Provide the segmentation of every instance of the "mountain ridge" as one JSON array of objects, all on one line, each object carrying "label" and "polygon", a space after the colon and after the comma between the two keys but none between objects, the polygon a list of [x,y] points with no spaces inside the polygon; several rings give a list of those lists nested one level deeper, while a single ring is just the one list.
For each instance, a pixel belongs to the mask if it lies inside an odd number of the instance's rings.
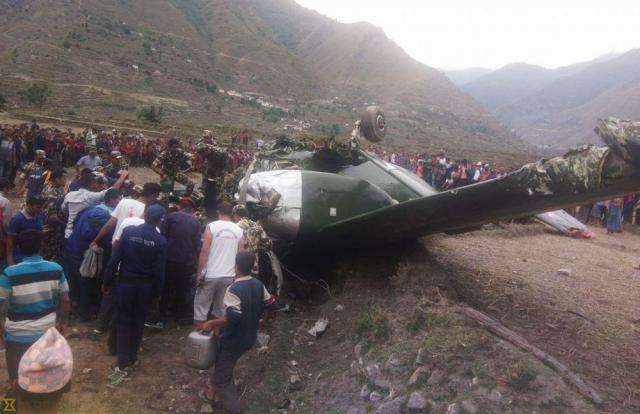
[{"label": "mountain ridge", "polygon": [[0,24],[8,28],[0,36],[0,93],[7,97],[13,111],[27,106],[18,93],[35,82],[45,82],[51,85],[52,95],[42,110],[46,114],[100,120],[135,121],[135,113],[144,105],[162,105],[168,115],[162,124],[173,129],[194,131],[214,123],[234,125],[269,134],[296,132],[320,136],[339,129],[344,136],[365,104],[378,103],[386,110],[394,131],[389,138],[388,145],[423,150],[447,148],[469,151],[519,152],[528,147],[509,134],[481,105],[459,90],[440,72],[413,59],[378,28],[368,23],[343,24],[300,6],[291,0],[20,0],[15,0],[0,13]]},{"label": "mountain ridge", "polygon": [[[613,116],[621,118],[640,118],[640,74],[637,69],[640,64],[640,49],[634,49],[613,59],[596,61],[569,76],[559,77],[540,90],[500,109],[497,114],[501,119],[521,132],[524,137],[536,143],[547,145],[560,141],[565,147],[587,142],[598,142],[596,137],[592,134],[593,127],[598,118]],[[548,132],[548,136],[540,135]]]},{"label": "mountain ridge", "polygon": [[536,65],[518,63],[509,65],[487,74],[461,86],[463,90],[479,101],[507,127],[514,130],[526,141],[537,145],[565,148],[582,143],[597,143],[598,139],[593,133],[593,127],[599,118],[611,116],[626,118],[636,118],[640,116],[640,74],[637,68],[640,63],[640,49],[634,49],[622,54],[607,54],[590,61],[548,70]]}]

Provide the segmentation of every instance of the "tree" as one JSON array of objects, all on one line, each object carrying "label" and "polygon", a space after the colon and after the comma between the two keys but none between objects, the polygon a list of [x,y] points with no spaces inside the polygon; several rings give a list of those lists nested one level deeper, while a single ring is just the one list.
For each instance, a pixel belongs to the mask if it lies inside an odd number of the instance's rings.
[{"label": "tree", "polygon": [[213,83],[206,82],[206,89],[208,93],[212,94],[216,94],[218,90],[216,84],[211,84]]},{"label": "tree", "polygon": [[41,109],[45,104],[48,98],[51,94],[51,90],[47,84],[33,84],[24,90],[19,92],[19,95],[30,105],[36,106]]},{"label": "tree", "polygon": [[160,124],[164,116],[164,108],[161,106],[156,108],[153,104],[152,106],[148,106],[140,108],[138,112],[138,119],[149,122],[153,124]]},{"label": "tree", "polygon": [[280,108],[275,107],[277,108],[270,108],[264,111],[263,110],[262,116],[263,120],[270,122],[275,123],[279,122],[282,118],[286,118],[288,115],[288,113]]}]

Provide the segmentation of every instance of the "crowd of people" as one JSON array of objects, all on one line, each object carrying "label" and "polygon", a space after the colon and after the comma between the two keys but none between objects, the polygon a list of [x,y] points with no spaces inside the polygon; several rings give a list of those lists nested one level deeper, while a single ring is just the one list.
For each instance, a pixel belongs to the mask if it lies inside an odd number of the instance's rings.
[{"label": "crowd of people", "polygon": [[630,223],[638,219],[634,218],[636,209],[640,208],[640,194],[630,194],[624,197],[620,197],[609,200],[604,200],[574,209],[568,211],[586,224],[603,227],[607,229],[607,233],[611,235],[623,232],[623,223],[626,222]]},{"label": "crowd of people", "polygon": [[[165,143],[161,139],[146,137],[143,132],[133,133],[122,130],[99,130],[95,128],[87,128],[80,132],[75,132],[71,129],[41,128],[34,119],[31,124],[10,125],[6,124],[0,126],[0,176],[7,176],[12,183],[17,174],[28,161],[34,159],[37,150],[44,151],[45,156],[58,166],[71,167],[75,165],[80,158],[88,154],[91,149],[95,150],[97,157],[103,161],[109,161],[110,154],[115,151],[123,155],[131,166],[151,166],[153,162],[160,154]],[[230,144],[226,149],[234,162],[247,157],[249,136],[241,133],[240,136],[232,139]],[[181,140],[181,146],[184,151],[192,154],[197,152],[197,141],[192,137]],[[257,139],[257,143],[264,142]],[[204,132],[210,134],[210,130]]]},{"label": "crowd of people", "polygon": [[414,173],[439,191],[451,189],[505,176],[506,172],[505,168],[493,168],[488,163],[479,161],[471,162],[465,159],[459,160],[453,160],[442,152],[437,155],[431,155],[424,153],[407,154],[400,152],[389,152],[376,147],[372,147],[368,150],[374,153],[385,161],[402,167]]},{"label": "crowd of people", "polygon": [[[159,139],[152,139],[145,137],[143,133],[130,134],[125,131],[112,130],[108,131],[98,131],[92,127],[77,133],[70,129],[42,128],[34,120],[31,124],[7,125],[0,125],[0,175],[9,177],[12,183],[18,171],[30,160],[34,160],[36,150],[44,151],[46,158],[51,159],[57,166],[68,167],[75,165],[80,158],[88,153],[90,148],[94,148],[100,159],[113,151],[119,151],[126,156],[130,163],[137,166],[149,165],[159,153],[162,144]],[[193,141],[187,141],[185,145],[191,145]]]},{"label": "crowd of people", "polygon": [[[157,141],[117,131],[96,133],[92,128],[81,134],[51,129],[42,130],[35,122],[29,126],[1,126],[0,131],[0,154],[3,161],[0,182],[0,253],[4,269],[0,277],[0,302],[7,306],[7,322],[4,326],[7,366],[14,396],[20,392],[19,366],[24,356],[50,330],[64,334],[70,321],[95,324],[93,334],[106,336],[109,352],[117,357],[117,363],[109,378],[110,385],[116,386],[129,378],[140,365],[138,354],[144,326],[161,330],[171,314],[179,324],[193,324],[198,330],[209,331],[225,327],[220,338],[220,349],[210,385],[203,390],[203,397],[213,405],[224,404],[228,412],[237,412],[238,403],[233,384],[233,367],[240,356],[254,345],[260,320],[265,308],[274,306],[275,300],[264,286],[269,284],[270,275],[259,257],[271,248],[271,243],[259,224],[249,219],[246,207],[217,202],[217,219],[206,226],[196,213],[196,202],[188,196],[177,199],[161,199],[163,189],[158,182],[148,182],[140,187],[129,182],[127,165],[135,160],[151,166],[164,178],[176,179],[176,171],[197,169],[197,159],[188,153],[197,150],[190,141],[171,140],[164,151]],[[233,171],[249,160],[252,156],[239,144],[226,149],[216,149],[227,169]],[[75,166],[76,178],[68,184],[66,168]],[[171,163],[180,154],[186,154],[186,165]],[[240,312],[245,303],[254,311],[250,314]]]}]

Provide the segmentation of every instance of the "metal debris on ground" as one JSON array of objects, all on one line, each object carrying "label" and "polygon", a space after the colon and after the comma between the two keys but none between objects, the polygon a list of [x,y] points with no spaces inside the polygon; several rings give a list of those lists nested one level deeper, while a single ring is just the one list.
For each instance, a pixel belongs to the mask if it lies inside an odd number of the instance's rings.
[{"label": "metal debris on ground", "polygon": [[311,335],[315,337],[319,337],[325,332],[329,325],[329,320],[326,318],[320,318],[308,332]]}]

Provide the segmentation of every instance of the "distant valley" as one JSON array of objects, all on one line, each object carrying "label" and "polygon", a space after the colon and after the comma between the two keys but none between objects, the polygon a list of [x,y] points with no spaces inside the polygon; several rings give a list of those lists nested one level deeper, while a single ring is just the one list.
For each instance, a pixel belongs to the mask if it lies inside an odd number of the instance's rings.
[{"label": "distant valley", "polygon": [[611,116],[634,119],[640,119],[640,48],[621,54],[609,54],[593,60],[555,69],[547,69],[534,65],[519,63],[511,64],[497,70],[484,73],[477,68],[446,73],[450,79],[495,115],[505,127],[511,129],[526,141],[539,146],[549,146],[553,148],[566,148],[580,143],[598,142],[593,130],[598,118]]}]

